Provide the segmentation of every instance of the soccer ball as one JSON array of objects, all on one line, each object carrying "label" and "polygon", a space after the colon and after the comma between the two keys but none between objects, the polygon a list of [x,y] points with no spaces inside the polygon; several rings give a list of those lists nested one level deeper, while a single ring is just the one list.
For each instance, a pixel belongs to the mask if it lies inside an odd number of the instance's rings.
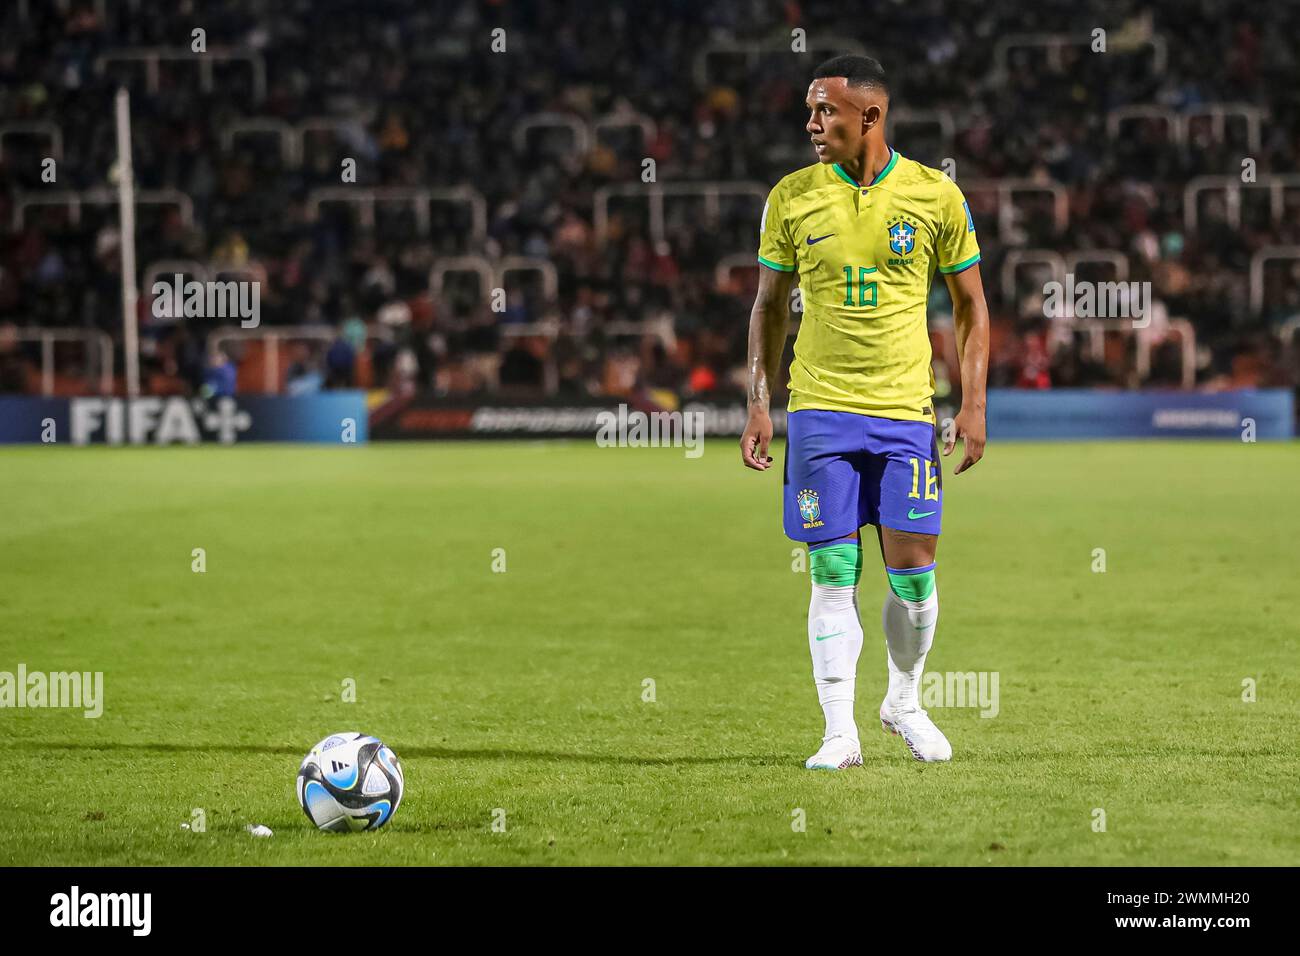
[{"label": "soccer ball", "polygon": [[404,790],[404,774],[396,754],[375,737],[352,732],[331,735],[314,746],[301,763],[297,778],[297,794],[300,805],[308,817],[321,830],[343,832],[377,829],[388,821],[399,805]]}]

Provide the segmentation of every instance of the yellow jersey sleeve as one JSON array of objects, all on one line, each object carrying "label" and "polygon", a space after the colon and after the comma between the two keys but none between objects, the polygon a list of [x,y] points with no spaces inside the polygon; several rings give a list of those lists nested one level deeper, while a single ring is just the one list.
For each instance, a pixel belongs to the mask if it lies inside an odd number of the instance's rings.
[{"label": "yellow jersey sleeve", "polygon": [[796,265],[796,250],[788,229],[788,206],[782,185],[778,183],[771,191],[765,204],[760,224],[760,237],[758,261],[769,268],[785,272],[795,271]]},{"label": "yellow jersey sleeve", "polygon": [[955,183],[949,182],[941,193],[939,205],[939,225],[936,249],[939,273],[950,274],[961,272],[980,261],[980,253],[973,220],[968,203]]}]

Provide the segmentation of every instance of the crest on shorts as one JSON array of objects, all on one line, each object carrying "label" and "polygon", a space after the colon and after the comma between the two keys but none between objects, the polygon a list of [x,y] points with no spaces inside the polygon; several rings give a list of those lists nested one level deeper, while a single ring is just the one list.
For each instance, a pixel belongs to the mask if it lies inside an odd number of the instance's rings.
[{"label": "crest on shorts", "polygon": [[812,522],[818,520],[820,513],[820,507],[817,493],[809,489],[805,489],[800,491],[796,499],[800,514],[806,522]]},{"label": "crest on shorts", "polygon": [[889,240],[890,249],[897,254],[903,256],[910,255],[914,248],[917,226],[901,217],[896,217],[886,224]]}]

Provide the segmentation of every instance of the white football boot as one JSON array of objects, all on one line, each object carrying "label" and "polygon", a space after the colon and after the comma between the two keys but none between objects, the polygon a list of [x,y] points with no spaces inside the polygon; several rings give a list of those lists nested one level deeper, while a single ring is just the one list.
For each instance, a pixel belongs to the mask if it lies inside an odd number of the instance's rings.
[{"label": "white football boot", "polygon": [[896,705],[887,697],[881,706],[879,714],[883,729],[887,732],[901,736],[916,760],[927,762],[938,762],[951,760],[952,750],[950,743],[929,717],[927,712],[913,703],[909,705]]},{"label": "white football boot", "polygon": [[840,770],[855,766],[861,766],[863,762],[858,739],[837,734],[823,738],[822,745],[818,752],[808,759],[805,764],[806,769]]}]

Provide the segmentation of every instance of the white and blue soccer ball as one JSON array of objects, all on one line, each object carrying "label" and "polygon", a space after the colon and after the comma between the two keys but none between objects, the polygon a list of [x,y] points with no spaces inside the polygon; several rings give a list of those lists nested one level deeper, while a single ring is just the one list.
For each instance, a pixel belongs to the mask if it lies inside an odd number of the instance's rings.
[{"label": "white and blue soccer ball", "polygon": [[354,732],[333,734],[315,745],[303,760],[297,776],[297,794],[299,803],[310,820],[321,830],[343,832],[377,829],[390,819],[401,801],[404,787],[404,774],[396,754],[376,737]]}]

